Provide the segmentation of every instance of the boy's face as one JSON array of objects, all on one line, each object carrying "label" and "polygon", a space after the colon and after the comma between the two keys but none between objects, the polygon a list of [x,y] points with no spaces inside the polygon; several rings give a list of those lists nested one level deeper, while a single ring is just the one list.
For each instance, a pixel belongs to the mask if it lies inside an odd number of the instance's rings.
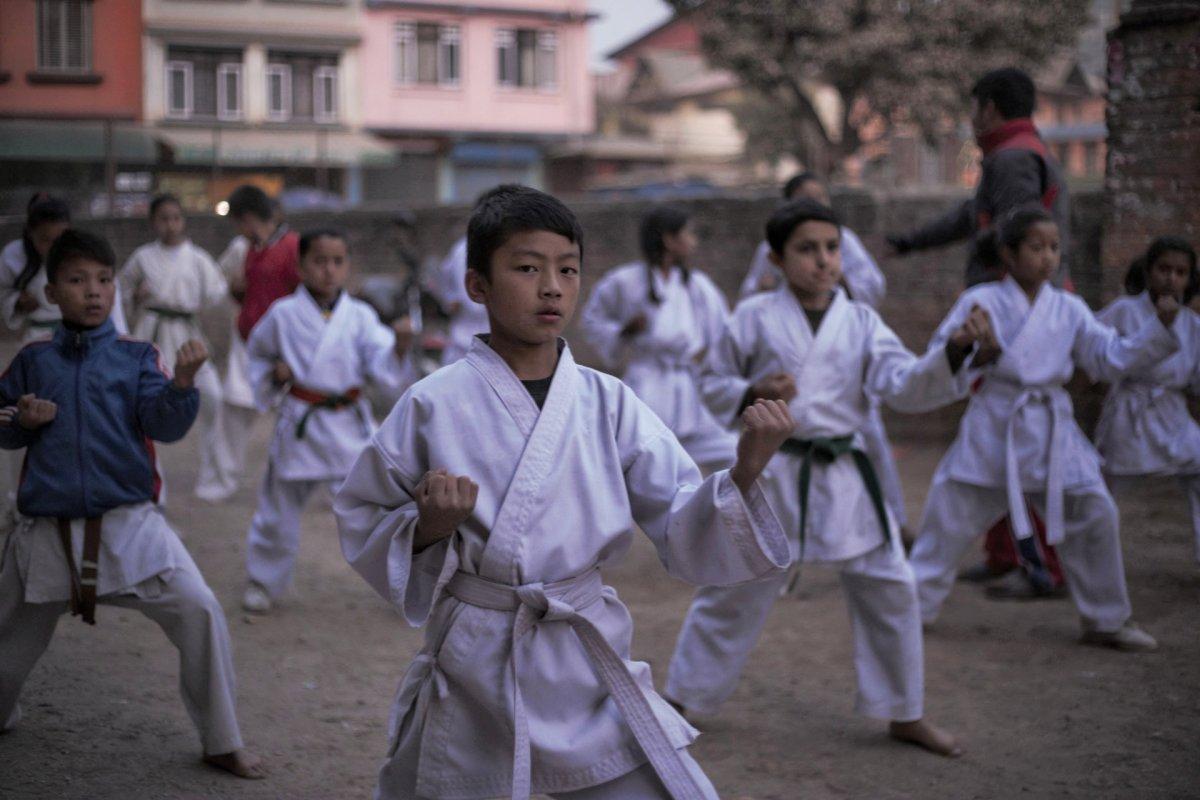
[{"label": "boy's face", "polygon": [[789,285],[801,300],[816,299],[828,296],[841,279],[840,230],[837,225],[825,221],[809,220],[797,226],[786,241],[783,253],[771,252],[770,258],[784,273]]},{"label": "boy's face", "polygon": [[1191,263],[1187,254],[1179,251],[1166,251],[1158,257],[1148,270],[1147,283],[1151,296],[1156,299],[1162,296],[1172,296],[1182,304],[1191,270]]},{"label": "boy's face", "polygon": [[276,225],[271,221],[262,219],[252,214],[244,214],[234,218],[235,227],[238,233],[257,245],[261,245],[268,240]]},{"label": "boy's face", "polygon": [[40,258],[44,261],[47,256],[52,245],[63,232],[68,228],[70,223],[66,221],[56,221],[52,222],[44,222],[30,230],[30,237],[33,245]]},{"label": "boy's face", "polygon": [[571,319],[578,300],[581,259],[579,245],[559,234],[543,230],[515,232],[492,256],[488,278],[473,269],[467,271],[467,286],[469,297],[487,308],[492,334],[525,345],[538,345],[555,342]]},{"label": "boy's face", "polygon": [[976,97],[973,101],[973,110],[971,121],[973,131],[976,136],[984,135],[1000,125],[1005,121],[998,111],[993,100],[982,102]]},{"label": "boy's face", "polygon": [[59,306],[64,321],[82,327],[90,328],[100,325],[108,318],[114,303],[115,293],[115,268],[84,258],[74,258],[60,265],[53,281],[46,285],[46,296],[51,303]]},{"label": "boy's face", "polygon": [[171,202],[164,202],[157,209],[152,218],[152,222],[157,238],[162,242],[169,245],[174,245],[179,243],[184,239],[185,220],[182,210],[178,204]]},{"label": "boy's face", "polygon": [[346,242],[338,237],[322,236],[316,238],[311,244],[300,264],[301,277],[307,289],[320,302],[328,302],[334,300],[345,284],[350,272],[350,263]]}]

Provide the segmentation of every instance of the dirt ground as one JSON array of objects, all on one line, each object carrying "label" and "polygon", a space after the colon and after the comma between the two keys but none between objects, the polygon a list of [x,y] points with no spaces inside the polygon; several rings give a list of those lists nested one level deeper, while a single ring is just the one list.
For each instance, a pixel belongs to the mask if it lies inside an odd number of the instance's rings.
[{"label": "dirt ground", "polygon": [[[1121,497],[1127,571],[1137,619],[1163,643],[1158,654],[1130,655],[1079,646],[1071,603],[1004,604],[986,601],[976,587],[959,585],[926,642],[928,716],[959,734],[969,751],[961,761],[944,760],[887,740],[881,723],[855,717],[848,619],[835,574],[808,567],[803,597],[779,602],[734,697],[720,716],[708,724],[693,751],[724,796],[731,799],[852,798],[1180,798],[1200,796],[1200,569],[1194,561],[1184,502],[1174,484],[1146,484],[1139,495]],[[275,615],[251,618],[239,610],[244,542],[270,427],[264,419],[256,430],[249,482],[230,502],[211,507],[194,499],[195,433],[183,444],[162,448],[171,495],[169,515],[225,607],[234,641],[242,725],[248,744],[264,757],[273,774],[264,782],[240,781],[200,765],[197,739],[176,692],[176,655],[156,626],[136,613],[102,606],[95,629],[67,617],[25,689],[23,725],[0,738],[0,798],[230,798],[368,798],[386,742],[384,730],[390,697],[420,638],[343,563],[327,502],[316,502],[306,515],[296,590]],[[691,591],[666,577],[644,540],[606,578],[617,587],[636,620],[635,655],[652,663],[660,684]],[[940,445],[898,448],[914,519],[940,450]]]}]

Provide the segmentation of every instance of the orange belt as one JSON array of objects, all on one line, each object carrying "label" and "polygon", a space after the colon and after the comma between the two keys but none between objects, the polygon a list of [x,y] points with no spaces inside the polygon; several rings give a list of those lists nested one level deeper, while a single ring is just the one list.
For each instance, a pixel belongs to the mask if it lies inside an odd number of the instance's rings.
[{"label": "orange belt", "polygon": [[57,519],[60,540],[64,550],[71,579],[70,611],[72,615],[79,615],[85,623],[94,625],[97,593],[98,561],[101,530],[101,517],[85,518],[81,568],[77,573],[74,557],[71,536],[71,519],[61,517]]},{"label": "orange belt", "polygon": [[355,405],[361,394],[361,389],[357,387],[352,388],[341,394],[326,394],[307,389],[293,383],[288,390],[289,395],[309,404],[309,408],[305,411],[297,425],[295,435],[297,439],[304,439],[308,420],[314,412],[320,409],[338,410]]}]

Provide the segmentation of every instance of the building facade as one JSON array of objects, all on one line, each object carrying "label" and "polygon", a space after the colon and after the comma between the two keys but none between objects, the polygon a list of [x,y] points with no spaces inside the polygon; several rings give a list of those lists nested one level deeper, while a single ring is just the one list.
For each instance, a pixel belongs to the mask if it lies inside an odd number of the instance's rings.
[{"label": "building facade", "polygon": [[361,68],[372,79],[361,82],[363,128],[388,142],[398,158],[391,170],[375,170],[367,176],[363,193],[368,201],[396,200],[413,204],[468,201],[481,191],[500,182],[513,181],[544,186],[547,150],[568,138],[591,132],[594,124],[593,97],[588,69],[587,0],[473,0],[469,2],[408,2],[401,0],[365,0]]}]

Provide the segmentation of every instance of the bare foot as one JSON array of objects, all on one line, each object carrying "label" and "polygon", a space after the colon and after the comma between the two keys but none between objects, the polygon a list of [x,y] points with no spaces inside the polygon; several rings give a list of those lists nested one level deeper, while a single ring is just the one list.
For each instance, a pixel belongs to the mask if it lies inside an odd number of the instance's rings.
[{"label": "bare foot", "polygon": [[924,720],[924,719],[908,722],[892,721],[889,725],[889,734],[892,738],[920,746],[936,754],[952,758],[960,757],[964,752],[952,735]]},{"label": "bare foot", "polygon": [[202,756],[204,763],[229,772],[238,777],[253,780],[262,779],[267,776],[267,772],[260,758],[247,750],[239,749],[228,753]]}]

